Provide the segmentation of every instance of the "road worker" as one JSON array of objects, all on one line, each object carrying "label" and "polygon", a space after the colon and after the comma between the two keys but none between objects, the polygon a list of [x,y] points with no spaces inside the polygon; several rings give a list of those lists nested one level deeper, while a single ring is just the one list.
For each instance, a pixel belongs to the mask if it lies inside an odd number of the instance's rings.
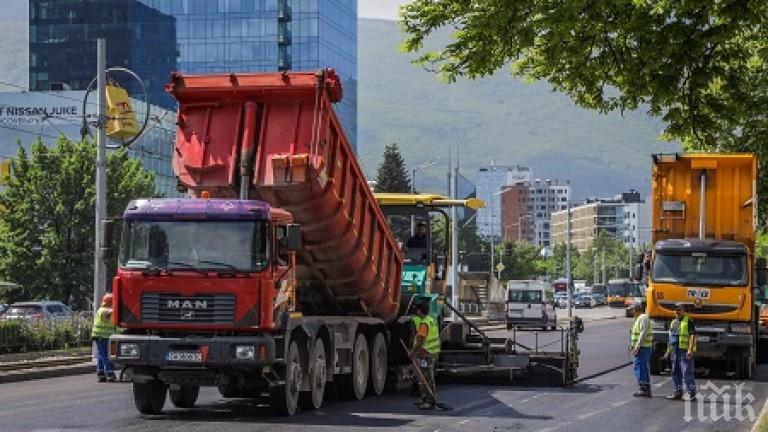
[{"label": "road worker", "polygon": [[436,402],[435,368],[440,350],[440,340],[438,324],[434,317],[429,315],[429,307],[430,303],[428,299],[423,299],[415,305],[415,313],[411,318],[416,330],[413,348],[409,354],[419,367],[423,377],[418,377],[418,371],[413,371],[417,374],[421,395],[421,399],[417,405],[419,409],[428,410],[435,409]]},{"label": "road worker", "polygon": [[644,313],[644,309],[642,303],[635,303],[633,308],[635,318],[631,330],[631,342],[629,348],[634,360],[634,372],[640,389],[632,395],[636,397],[651,397],[650,372],[650,361],[653,337],[653,332],[649,317]]},{"label": "road worker", "polygon": [[686,313],[685,304],[677,303],[675,309],[675,318],[670,325],[667,351],[664,358],[671,360],[671,374],[675,392],[667,399],[676,400],[695,400],[696,396],[695,374],[694,355],[696,351],[696,333],[694,321]]},{"label": "road worker", "polygon": [[116,331],[112,321],[112,302],[113,298],[111,293],[106,293],[102,299],[101,306],[97,311],[94,317],[92,331],[91,335],[96,344],[98,353],[97,362],[97,378],[98,382],[106,382],[104,381],[114,382],[116,379],[112,364],[109,358],[109,348],[108,350],[109,337]]}]

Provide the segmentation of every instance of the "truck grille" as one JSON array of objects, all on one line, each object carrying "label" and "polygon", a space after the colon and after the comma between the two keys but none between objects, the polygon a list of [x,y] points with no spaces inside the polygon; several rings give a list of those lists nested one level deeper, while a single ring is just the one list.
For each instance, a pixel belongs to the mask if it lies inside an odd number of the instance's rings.
[{"label": "truck grille", "polygon": [[[697,307],[693,303],[685,303],[687,312],[693,314],[718,314],[738,311],[738,305],[718,304],[703,304]],[[659,303],[661,307],[670,311],[674,311],[677,302],[665,302],[663,301]]]},{"label": "truck grille", "polygon": [[187,296],[165,293],[144,293],[141,299],[141,318],[144,323],[197,323],[220,324],[233,324],[235,315],[235,295],[207,295]]}]

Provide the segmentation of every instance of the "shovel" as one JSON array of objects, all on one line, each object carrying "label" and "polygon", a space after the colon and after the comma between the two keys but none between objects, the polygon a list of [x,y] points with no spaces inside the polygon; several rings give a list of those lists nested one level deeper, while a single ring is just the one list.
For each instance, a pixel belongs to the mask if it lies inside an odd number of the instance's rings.
[{"label": "shovel", "polygon": [[[435,401],[435,406],[440,409],[444,411],[452,411],[453,409],[450,405],[437,401],[435,393],[426,378],[423,374],[420,367],[414,359],[408,356],[410,360],[414,370],[419,378],[420,383],[424,385],[432,399]],[[408,355],[408,350],[404,342],[401,339],[400,342],[406,353]]]}]

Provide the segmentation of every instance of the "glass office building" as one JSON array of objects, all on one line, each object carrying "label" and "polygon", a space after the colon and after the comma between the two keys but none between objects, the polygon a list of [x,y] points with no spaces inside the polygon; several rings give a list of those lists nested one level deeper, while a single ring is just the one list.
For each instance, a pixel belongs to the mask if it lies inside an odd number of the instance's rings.
[{"label": "glass office building", "polygon": [[176,18],[176,37],[179,52],[178,69],[186,73],[253,72],[283,70],[312,70],[325,67],[335,68],[343,80],[344,98],[336,107],[352,145],[356,147],[357,127],[357,0],[139,0],[144,4]]},{"label": "glass office building", "polygon": [[[137,0],[29,0],[29,83],[31,91],[64,90],[84,90],[96,74],[96,39],[102,37],[107,39],[107,65],[129,68],[141,76],[148,90],[150,103],[170,109],[175,108],[175,101],[163,91],[171,71],[177,68],[177,52],[175,18],[143,4]],[[120,78],[121,82],[137,97],[138,87],[131,81]]]}]

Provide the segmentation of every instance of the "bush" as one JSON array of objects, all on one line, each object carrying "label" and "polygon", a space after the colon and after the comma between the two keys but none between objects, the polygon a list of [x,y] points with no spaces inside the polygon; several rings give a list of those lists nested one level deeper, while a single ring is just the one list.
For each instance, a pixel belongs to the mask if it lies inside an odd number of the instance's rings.
[{"label": "bush", "polygon": [[89,345],[90,341],[91,321],[84,317],[76,316],[70,319],[62,321],[47,320],[35,321],[12,320],[0,322],[0,353],[13,353],[64,349]]}]

